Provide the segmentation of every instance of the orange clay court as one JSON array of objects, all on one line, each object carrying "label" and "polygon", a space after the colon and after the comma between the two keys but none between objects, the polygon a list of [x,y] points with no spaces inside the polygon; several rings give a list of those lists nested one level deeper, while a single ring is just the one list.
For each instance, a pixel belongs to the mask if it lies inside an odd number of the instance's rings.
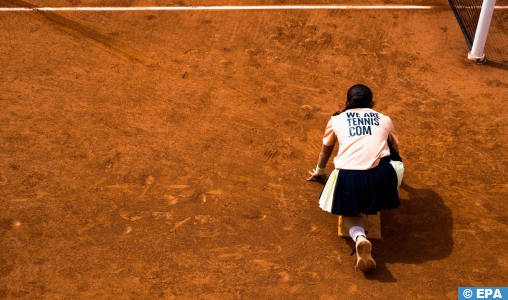
[{"label": "orange clay court", "polygon": [[[508,286],[508,122],[508,10],[495,10],[485,51],[487,63],[479,66],[467,60],[468,46],[447,0],[394,0],[332,3],[326,0],[182,0],[107,0],[0,0],[0,7],[142,7],[151,6],[335,4],[366,5],[433,5],[431,10],[376,9],[131,11],[0,11],[0,299],[457,299],[458,286]],[[325,127],[331,115],[344,107],[347,89],[358,82],[372,88],[377,110],[393,119],[406,169],[399,208],[381,213],[382,239],[372,241],[378,269],[368,274],[354,270],[353,240],[337,237],[337,217],[320,209],[318,203],[323,184],[306,181],[307,172],[316,166]]]}]

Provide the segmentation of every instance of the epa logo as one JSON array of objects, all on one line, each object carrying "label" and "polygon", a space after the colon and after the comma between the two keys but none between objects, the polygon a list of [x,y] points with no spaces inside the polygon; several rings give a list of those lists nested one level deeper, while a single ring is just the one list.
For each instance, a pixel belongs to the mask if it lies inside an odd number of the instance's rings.
[{"label": "epa logo", "polygon": [[501,299],[503,298],[501,292],[502,291],[498,288],[490,289],[492,288],[477,288],[473,289],[464,289],[462,293],[462,296],[467,299]]}]

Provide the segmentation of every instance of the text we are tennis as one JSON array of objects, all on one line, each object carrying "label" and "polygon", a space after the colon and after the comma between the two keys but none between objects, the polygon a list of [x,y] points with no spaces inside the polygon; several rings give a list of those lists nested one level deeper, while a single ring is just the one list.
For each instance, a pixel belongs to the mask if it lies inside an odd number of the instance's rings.
[{"label": "text we are tennis", "polygon": [[379,114],[372,112],[363,113],[363,116],[361,116],[361,113],[353,112],[347,112],[347,119],[349,126],[349,133],[350,137],[366,135],[372,135],[372,131],[371,126],[379,126]]}]

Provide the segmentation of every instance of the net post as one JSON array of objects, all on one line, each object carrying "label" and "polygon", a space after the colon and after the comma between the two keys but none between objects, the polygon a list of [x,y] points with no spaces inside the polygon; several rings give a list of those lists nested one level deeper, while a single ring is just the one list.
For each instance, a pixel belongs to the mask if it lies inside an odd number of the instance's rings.
[{"label": "net post", "polygon": [[482,7],[474,40],[473,45],[471,50],[468,54],[468,59],[477,63],[483,63],[486,61],[484,52],[483,53],[489,29],[491,21],[495,6],[496,0],[484,0]]}]

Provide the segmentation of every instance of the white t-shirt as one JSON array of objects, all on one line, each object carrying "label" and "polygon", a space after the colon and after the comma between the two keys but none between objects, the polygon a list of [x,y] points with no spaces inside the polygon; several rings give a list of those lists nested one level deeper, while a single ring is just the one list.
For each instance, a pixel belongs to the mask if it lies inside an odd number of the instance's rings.
[{"label": "white t-shirt", "polygon": [[340,147],[337,155],[334,159],[335,168],[339,169],[354,170],[366,170],[376,167],[382,157],[389,156],[390,152],[387,142],[388,138],[393,147],[399,144],[394,127],[390,118],[380,113],[368,108],[358,108],[356,109],[350,109],[336,116],[333,116],[328,123],[323,139],[323,144],[330,146],[338,142]]}]

